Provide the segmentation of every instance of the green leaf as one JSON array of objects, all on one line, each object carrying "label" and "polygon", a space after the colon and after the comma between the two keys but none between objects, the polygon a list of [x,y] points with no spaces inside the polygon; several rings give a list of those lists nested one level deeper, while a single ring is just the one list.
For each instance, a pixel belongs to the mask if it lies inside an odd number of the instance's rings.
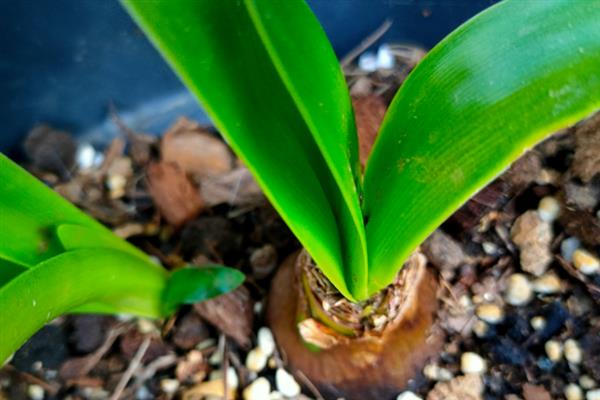
[{"label": "green leaf", "polygon": [[11,280],[18,275],[23,272],[28,268],[26,267],[7,260],[0,258],[0,288]]},{"label": "green leaf", "polygon": [[158,1],[122,0],[126,7],[188,87],[196,96],[233,149],[254,174],[270,201],[334,285],[348,298],[363,298],[366,294],[367,269],[364,230],[359,208],[356,183],[358,174],[357,149],[354,124],[347,91],[333,52],[315,18],[301,0],[290,0],[283,2],[252,1],[244,2],[201,0]]},{"label": "green leaf", "polygon": [[126,252],[103,249],[83,249],[60,254],[24,271],[0,288],[0,323],[2,340],[0,340],[0,365],[29,337],[45,324],[60,315],[69,312],[89,303],[101,303],[110,306],[110,310],[156,318],[164,316],[163,311],[162,300],[167,283],[168,275],[166,271],[148,267],[149,264]]},{"label": "green leaf", "polygon": [[[145,253],[121,238],[111,233],[110,235],[104,234],[99,234],[97,229],[91,228],[85,226],[69,224],[61,224],[56,229],[56,234],[60,242],[65,250],[88,249],[92,248],[105,249],[112,249],[127,252],[139,258],[144,261],[149,262],[150,260],[149,256]],[[149,263],[153,266],[162,270],[163,268],[153,263]]]},{"label": "green leaf", "polygon": [[130,253],[143,254],[133,246],[115,237],[113,233],[102,225],[91,218],[71,204],[2,154],[0,154],[0,220],[2,224],[0,231],[0,257],[20,265],[33,266],[60,253],[64,250],[55,233],[56,227],[60,224],[75,224],[89,229],[96,232],[96,240],[113,242],[118,241],[122,243],[116,247],[123,249],[128,248]]},{"label": "green leaf", "polygon": [[169,314],[174,311],[182,304],[192,304],[205,300],[230,292],[242,284],[245,278],[244,274],[235,269],[217,265],[209,265],[198,268],[192,267],[188,267],[177,270],[172,273],[167,285],[163,299],[164,314]]},{"label": "green leaf", "polygon": [[409,253],[474,193],[505,169],[508,164],[548,134],[574,123],[600,107],[600,2],[563,0],[527,1],[507,0],[494,6],[467,22],[436,46],[410,75],[393,100],[367,166],[364,184],[364,213],[368,219],[366,230],[369,253],[370,293],[390,283]]}]

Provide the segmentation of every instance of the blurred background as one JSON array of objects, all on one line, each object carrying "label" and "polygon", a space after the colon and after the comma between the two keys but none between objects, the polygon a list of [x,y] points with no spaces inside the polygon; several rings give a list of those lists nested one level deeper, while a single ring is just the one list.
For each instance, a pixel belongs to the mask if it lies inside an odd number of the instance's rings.
[{"label": "blurred background", "polygon": [[[0,0],[0,151],[18,155],[22,138],[35,124],[46,123],[84,137],[90,143],[101,144],[119,132],[110,116],[113,111],[131,128],[148,133],[160,133],[179,115],[186,115],[201,121],[208,121],[201,110],[116,0]],[[430,48],[462,22],[497,1],[493,0],[308,0],[332,42],[338,57],[342,58],[388,19],[392,21],[391,27],[373,46],[385,43],[405,43]]]}]

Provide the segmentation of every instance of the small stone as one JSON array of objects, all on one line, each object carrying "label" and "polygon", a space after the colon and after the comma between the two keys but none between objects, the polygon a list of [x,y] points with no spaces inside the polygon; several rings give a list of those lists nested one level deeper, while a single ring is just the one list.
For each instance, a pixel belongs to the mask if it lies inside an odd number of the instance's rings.
[{"label": "small stone", "polygon": [[545,343],[544,347],[549,359],[553,362],[558,362],[562,358],[563,352],[563,348],[562,344],[554,340],[550,340]]},{"label": "small stone", "polygon": [[75,156],[75,160],[78,168],[82,170],[87,170],[97,165],[95,163],[97,158],[96,154],[97,154],[94,148],[91,144],[87,143],[83,143],[78,146]]},{"label": "small stone", "polygon": [[275,342],[272,333],[270,329],[266,327],[262,327],[258,330],[257,337],[258,346],[267,357],[272,355],[275,349]]},{"label": "small stone", "polygon": [[155,324],[150,320],[143,318],[141,318],[137,320],[137,328],[139,332],[143,334],[147,334],[158,333],[159,331]]},{"label": "small stone", "polygon": [[471,352],[465,352],[461,357],[461,371],[465,374],[481,374],[485,372],[487,368],[486,361],[482,357],[475,353]]},{"label": "small stone", "polygon": [[574,252],[582,245],[579,239],[575,237],[570,237],[565,239],[561,243],[561,254],[564,259],[569,262],[572,262]]},{"label": "small stone", "polygon": [[396,400],[422,400],[422,398],[418,396],[414,393],[410,391],[405,391],[397,396]]},{"label": "small stone", "polygon": [[542,198],[538,206],[538,214],[541,220],[547,222],[552,222],[557,219],[560,213],[561,208],[560,204],[556,198],[551,196],[547,196]]},{"label": "small stone", "polygon": [[495,243],[487,241],[486,241],[482,243],[482,247],[485,253],[489,255],[493,256],[497,254],[499,249],[497,245]]},{"label": "small stone", "polygon": [[393,54],[388,44],[384,44],[379,47],[377,53],[377,67],[380,69],[392,69],[395,64],[395,59]]},{"label": "small stone", "polygon": [[564,392],[566,400],[583,400],[583,392],[581,388],[577,385],[572,383],[570,384],[569,384],[565,387]]},{"label": "small stone", "polygon": [[573,263],[575,267],[583,273],[587,275],[593,274],[597,272],[600,268],[600,261],[597,257],[586,250],[582,249],[576,249],[573,254]]},{"label": "small stone", "polygon": [[557,276],[556,274],[550,272],[545,274],[538,278],[534,280],[532,286],[534,291],[541,294],[552,294],[559,293],[562,288],[561,280]]},{"label": "small stone", "polygon": [[162,379],[160,382],[160,387],[163,392],[167,394],[175,394],[179,388],[180,384],[178,380],[174,379]]},{"label": "small stone", "polygon": [[250,257],[250,264],[252,268],[254,275],[257,279],[262,279],[267,277],[274,270],[277,265],[278,258],[276,248],[271,244],[267,244],[255,250],[254,250]]},{"label": "small stone", "polygon": [[269,395],[269,396],[268,400],[285,400],[285,399],[284,395],[277,391],[272,391]]},{"label": "small stone", "polygon": [[453,375],[447,368],[442,368],[435,364],[429,364],[424,367],[423,373],[427,378],[433,381],[447,381],[453,379]]},{"label": "small stone", "polygon": [[508,283],[505,295],[505,298],[508,303],[515,306],[519,306],[527,304],[531,300],[533,295],[533,291],[530,283],[527,277],[522,274],[516,273],[511,275],[508,279]]},{"label": "small stone", "polygon": [[523,270],[537,276],[541,276],[546,270],[553,259],[553,255],[550,250],[551,241],[553,236],[551,224],[541,219],[537,211],[530,210],[518,217],[515,221],[511,230],[511,237],[514,243],[519,247],[520,253],[520,262]]},{"label": "small stone", "polygon": [[44,389],[39,385],[33,384],[28,386],[27,391],[28,397],[32,400],[43,400],[45,396],[45,394]]},{"label": "small stone", "polygon": [[299,385],[296,381],[293,376],[283,369],[278,367],[275,377],[276,385],[278,391],[287,397],[294,397],[299,395],[301,390]]},{"label": "small stone", "polygon": [[579,383],[582,388],[586,390],[588,390],[592,389],[596,387],[596,383],[593,378],[592,378],[588,375],[582,375],[579,379]]},{"label": "small stone", "polygon": [[489,327],[487,323],[481,320],[478,320],[473,323],[472,329],[473,331],[477,336],[477,337],[482,338],[486,337],[489,331]]},{"label": "small stone", "polygon": [[375,54],[371,52],[365,52],[359,57],[358,62],[358,67],[362,70],[366,72],[372,72],[376,71],[377,67],[377,58]]},{"label": "small stone", "polygon": [[572,364],[580,364],[582,360],[582,352],[581,348],[576,340],[572,339],[568,339],[565,343],[564,348],[564,354],[566,359]]},{"label": "small stone", "polygon": [[600,400],[600,389],[595,389],[597,390],[592,390],[587,392],[586,395],[586,400]]},{"label": "small stone", "polygon": [[268,356],[263,352],[261,348],[258,347],[253,349],[248,353],[245,364],[248,369],[253,372],[259,372],[263,370],[267,364]]},{"label": "small stone", "polygon": [[534,316],[530,321],[531,326],[537,331],[541,330],[545,328],[547,323],[545,318],[541,316]]},{"label": "small stone", "polygon": [[259,377],[244,389],[243,394],[243,400],[264,400],[269,398],[270,393],[271,389],[269,381],[263,377]]},{"label": "small stone", "polygon": [[[232,367],[228,367],[227,372],[227,384],[229,388],[236,389],[239,387],[239,379],[236,370]],[[223,372],[220,368],[219,370],[213,370],[209,376],[209,380],[223,380]]]},{"label": "small stone", "polygon": [[490,324],[497,324],[501,322],[504,318],[504,313],[501,307],[495,304],[482,304],[477,307],[476,311],[476,315],[482,320]]}]

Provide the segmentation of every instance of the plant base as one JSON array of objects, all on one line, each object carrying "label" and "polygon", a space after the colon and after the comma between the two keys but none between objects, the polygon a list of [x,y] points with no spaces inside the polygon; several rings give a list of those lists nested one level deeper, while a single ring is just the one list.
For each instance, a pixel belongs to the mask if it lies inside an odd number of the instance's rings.
[{"label": "plant base", "polygon": [[392,399],[407,386],[409,380],[418,375],[427,361],[438,353],[442,344],[442,335],[432,328],[437,302],[436,298],[437,280],[424,264],[411,266],[405,273],[406,296],[400,313],[378,336],[366,335],[348,340],[328,348],[317,351],[309,350],[299,333],[297,327],[301,292],[298,263],[302,258],[296,252],[281,265],[272,283],[267,312],[267,318],[283,356],[294,373],[300,372],[314,385],[325,398],[336,399],[342,397],[347,400],[360,399]]}]

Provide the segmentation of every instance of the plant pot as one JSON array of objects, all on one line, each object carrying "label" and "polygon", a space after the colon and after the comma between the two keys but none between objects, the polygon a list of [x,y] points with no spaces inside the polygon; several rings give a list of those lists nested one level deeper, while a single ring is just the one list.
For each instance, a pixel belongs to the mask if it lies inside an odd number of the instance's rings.
[{"label": "plant pot", "polygon": [[300,377],[304,376],[326,398],[336,399],[342,397],[348,400],[359,399],[390,399],[406,388],[410,380],[419,374],[426,362],[438,353],[442,344],[442,334],[433,326],[436,303],[437,279],[424,262],[411,263],[401,272],[404,284],[402,305],[398,314],[384,329],[380,335],[365,335],[345,340],[326,349],[310,350],[298,330],[298,315],[303,314],[304,292],[300,280],[306,258],[299,252],[288,257],[278,270],[272,282],[267,311],[267,318],[284,359]]},{"label": "plant pot", "polygon": [[[120,133],[109,112],[112,105],[122,120],[132,129],[152,133],[162,132],[181,114],[201,122],[209,122],[194,100],[117,1],[94,1],[62,0],[59,8],[53,0],[37,0],[34,7],[30,2],[0,1],[0,15],[4,16],[0,29],[0,53],[5,61],[0,67],[0,101],[3,131],[0,137],[0,152],[13,152],[18,149],[24,136],[33,125],[42,122],[64,129],[93,142],[108,143],[112,136]],[[388,18],[395,22],[379,43],[390,42],[414,43],[429,49],[461,23],[497,0],[473,0],[466,2],[450,2],[443,0],[432,0],[425,3],[382,0],[331,1],[327,0],[308,0],[309,4],[323,25],[339,57],[343,57]]]}]

